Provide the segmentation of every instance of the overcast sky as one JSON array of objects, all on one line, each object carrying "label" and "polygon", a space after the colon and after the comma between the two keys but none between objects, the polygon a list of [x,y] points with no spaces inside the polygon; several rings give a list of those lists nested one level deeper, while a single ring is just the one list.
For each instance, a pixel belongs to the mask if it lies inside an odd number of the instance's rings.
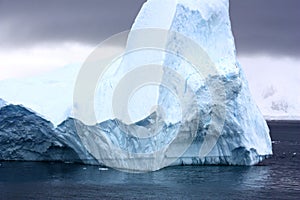
[{"label": "overcast sky", "polygon": [[[11,0],[0,0],[0,80],[12,78],[25,77],[46,73],[51,70],[69,65],[82,63],[93,49],[102,41],[112,35],[130,29],[138,12],[145,0]],[[236,42],[238,57],[249,81],[251,91],[260,108],[265,115],[274,114],[271,107],[274,103],[279,105],[287,103],[290,109],[287,114],[300,116],[300,95],[299,91],[300,77],[300,0],[230,0],[230,12],[232,27]],[[273,87],[275,92],[272,98],[264,99],[262,95]]]},{"label": "overcast sky", "polygon": [[[37,0],[0,0],[0,46],[8,48],[15,48],[35,45],[40,43],[74,41],[91,45],[95,45],[111,35],[130,28],[144,0],[89,0],[85,1],[79,0],[53,0],[49,1]],[[231,0],[231,15],[233,31],[235,35],[238,52],[240,54],[272,54],[294,56],[300,56],[300,0]]]}]

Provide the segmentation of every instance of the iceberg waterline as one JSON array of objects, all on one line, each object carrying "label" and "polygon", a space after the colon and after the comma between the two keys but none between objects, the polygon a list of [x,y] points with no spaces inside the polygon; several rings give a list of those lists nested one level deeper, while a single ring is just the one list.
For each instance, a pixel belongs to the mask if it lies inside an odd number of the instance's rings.
[{"label": "iceberg waterline", "polygon": [[[44,119],[33,112],[20,105],[12,105],[11,104],[0,108],[0,160],[21,161],[48,161],[73,162],[96,165],[106,165],[102,163],[87,151],[77,134],[76,126],[75,123],[83,127],[92,132],[96,132],[100,134],[113,134],[115,130],[122,122],[116,119],[103,122],[93,126],[88,126],[77,120],[72,118],[67,119],[56,127],[50,122]],[[200,158],[196,156],[192,158],[184,157],[180,158],[173,163],[173,165],[190,165],[217,164],[230,165],[234,164],[241,165],[249,165],[252,161],[253,152],[247,157],[243,154],[250,154],[243,148],[241,147],[234,150],[236,155],[233,157],[224,157],[214,156],[200,159]],[[154,121],[157,120],[157,115],[154,113],[147,118],[138,122],[137,125],[150,128],[152,124],[155,125]],[[267,156],[254,157],[258,162]],[[134,144],[130,144],[131,151],[135,151],[135,147]],[[147,151],[147,144],[144,145],[142,151]],[[168,127],[172,128],[173,124]]]},{"label": "iceberg waterline", "polygon": [[[0,121],[0,143],[2,148],[0,152],[0,159],[7,160],[53,160],[80,161],[90,164],[106,164],[105,159],[116,159],[115,165],[134,170],[156,170],[164,166],[156,161],[145,168],[144,163],[136,161],[128,163],[128,153],[116,158],[113,153],[115,145],[127,152],[134,153],[138,152],[147,153],[155,151],[155,148],[163,148],[160,163],[172,157],[172,151],[168,150],[169,143],[168,138],[174,135],[179,126],[185,127],[182,141],[176,141],[178,149],[186,143],[186,139],[191,142],[182,156],[173,158],[170,165],[193,164],[197,165],[208,164],[253,165],[272,154],[271,140],[269,134],[269,130],[262,115],[251,97],[247,82],[235,55],[234,39],[231,30],[229,15],[229,0],[204,0],[198,1],[180,0],[176,1],[170,0],[163,1],[155,0],[150,0],[145,3],[135,21],[132,30],[152,28],[158,28],[177,32],[194,41],[205,50],[210,58],[214,62],[218,75],[206,77],[205,85],[198,84],[193,88],[197,97],[197,105],[202,115],[190,119],[189,123],[196,119],[198,126],[195,135],[189,136],[194,127],[185,126],[185,124],[167,123],[158,116],[154,114],[141,121],[134,124],[127,125],[116,119],[102,122],[93,126],[88,126],[78,120],[69,118],[56,128],[49,122],[20,106],[9,105],[1,108]],[[204,144],[211,128],[222,130],[212,149],[203,157],[199,156],[199,150]],[[156,131],[162,133],[154,140],[138,140],[126,132],[137,132],[141,129],[154,130],[158,122],[162,128]],[[175,57],[166,55],[163,63],[180,74],[184,70],[186,80],[192,76],[193,71],[185,71],[182,62]],[[97,137],[101,145],[94,148],[98,154],[94,154],[93,149],[87,149],[77,132],[78,127],[86,133]],[[211,102],[211,98],[205,90],[218,84],[224,86],[225,102]],[[159,101],[168,110],[169,114],[176,113],[173,109],[172,102],[164,90],[160,90]],[[182,42],[170,37],[166,48],[172,48],[171,42]],[[197,79],[189,79],[191,84],[197,83]],[[169,78],[163,74],[163,81],[167,82]],[[226,107],[224,113],[219,111],[222,107]],[[212,120],[212,116],[223,121]],[[129,46],[132,38],[127,41]]]}]

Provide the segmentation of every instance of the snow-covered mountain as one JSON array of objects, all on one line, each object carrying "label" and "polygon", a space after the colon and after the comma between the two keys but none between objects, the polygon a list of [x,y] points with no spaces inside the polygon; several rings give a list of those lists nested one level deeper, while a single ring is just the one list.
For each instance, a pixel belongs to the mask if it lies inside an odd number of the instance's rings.
[{"label": "snow-covered mountain", "polygon": [[260,96],[257,97],[257,101],[260,108],[266,119],[270,120],[274,119],[279,120],[300,120],[300,97],[297,101],[297,93],[293,94],[289,94],[285,91],[279,89],[275,86],[273,84],[262,89]]},{"label": "snow-covered mountain", "polygon": [[287,119],[294,120],[292,119],[300,120],[300,95],[299,91],[300,79],[300,70],[298,69],[300,62],[300,60],[288,58],[273,58],[266,56],[253,56],[245,57],[241,56],[239,59],[244,68],[249,84],[251,92],[262,113],[266,119]]}]

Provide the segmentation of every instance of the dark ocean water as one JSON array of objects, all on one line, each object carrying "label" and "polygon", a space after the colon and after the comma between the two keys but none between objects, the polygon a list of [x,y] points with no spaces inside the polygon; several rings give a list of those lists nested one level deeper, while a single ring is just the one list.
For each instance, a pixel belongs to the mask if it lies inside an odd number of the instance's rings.
[{"label": "dark ocean water", "polygon": [[0,199],[153,199],[251,199],[300,199],[300,122],[287,122],[270,122],[271,133],[274,155],[257,166],[246,167],[232,166],[186,166],[170,167],[156,172],[139,174],[134,174],[117,171],[112,169],[104,170],[98,167],[75,164],[26,162],[0,162]]}]

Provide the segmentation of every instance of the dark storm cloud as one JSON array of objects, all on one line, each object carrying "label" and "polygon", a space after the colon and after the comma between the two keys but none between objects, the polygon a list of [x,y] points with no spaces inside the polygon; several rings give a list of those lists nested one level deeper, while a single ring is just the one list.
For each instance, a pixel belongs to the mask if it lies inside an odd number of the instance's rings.
[{"label": "dark storm cloud", "polygon": [[284,55],[300,56],[300,0],[230,0],[231,6],[231,18],[233,30],[235,37],[237,48],[240,53],[262,53]]},{"label": "dark storm cloud", "polygon": [[52,0],[48,1],[44,0],[0,0],[0,45],[27,45],[31,45],[39,42],[76,41],[98,44],[99,42],[113,34],[129,29],[142,5],[144,1],[140,0]]},{"label": "dark storm cloud", "polygon": [[[49,1],[31,0],[0,0],[0,46],[12,47],[36,44],[40,42],[48,42],[77,41],[94,45],[113,34],[129,29],[144,0],[53,0]],[[300,0],[230,0],[231,6],[231,15],[233,30],[235,35],[238,51],[240,54],[259,53],[300,56],[300,41],[299,37],[300,29]]]}]

